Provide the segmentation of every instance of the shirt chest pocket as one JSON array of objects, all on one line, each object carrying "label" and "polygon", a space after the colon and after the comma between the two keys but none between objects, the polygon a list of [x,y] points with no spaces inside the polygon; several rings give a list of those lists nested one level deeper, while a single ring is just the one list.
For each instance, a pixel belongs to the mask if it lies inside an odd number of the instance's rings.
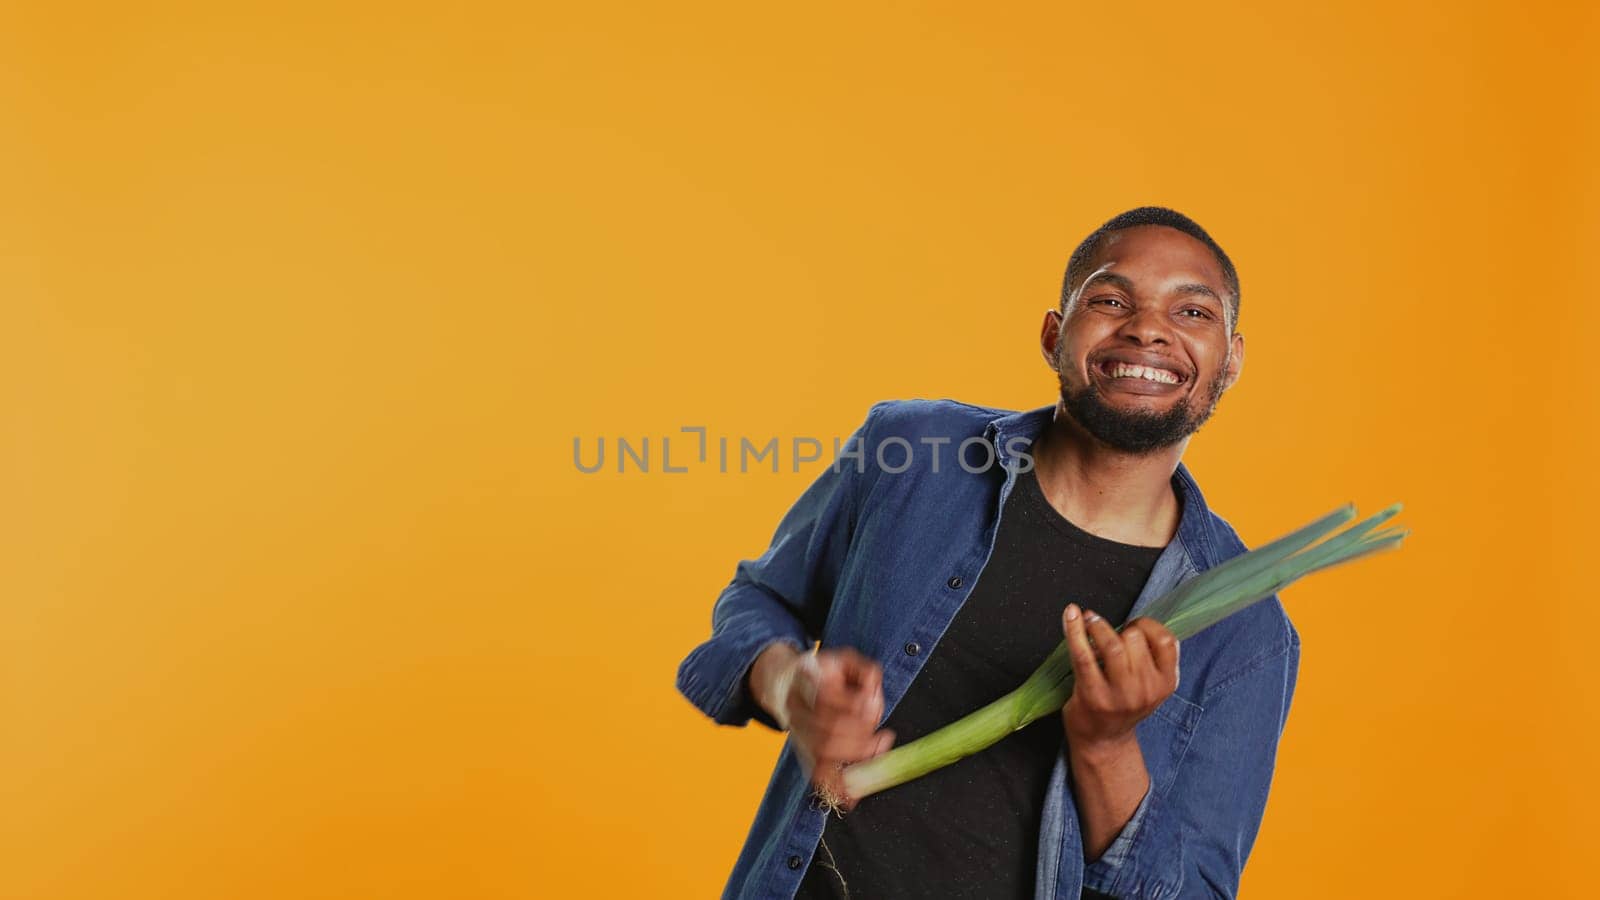
[{"label": "shirt chest pocket", "polygon": [[1154,788],[1159,793],[1166,793],[1177,773],[1203,712],[1203,708],[1174,693],[1137,726],[1136,732]]}]

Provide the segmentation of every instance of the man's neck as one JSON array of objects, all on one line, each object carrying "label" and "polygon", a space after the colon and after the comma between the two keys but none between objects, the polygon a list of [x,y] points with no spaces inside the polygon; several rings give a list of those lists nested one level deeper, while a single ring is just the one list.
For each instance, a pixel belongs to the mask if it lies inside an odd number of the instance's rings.
[{"label": "man's neck", "polygon": [[1165,546],[1176,535],[1181,511],[1171,481],[1188,439],[1149,454],[1135,455],[1112,449],[1088,435],[1058,403],[1054,418],[1031,449],[1039,484],[1049,502],[1062,516],[1089,533],[1117,542],[1150,547]]}]

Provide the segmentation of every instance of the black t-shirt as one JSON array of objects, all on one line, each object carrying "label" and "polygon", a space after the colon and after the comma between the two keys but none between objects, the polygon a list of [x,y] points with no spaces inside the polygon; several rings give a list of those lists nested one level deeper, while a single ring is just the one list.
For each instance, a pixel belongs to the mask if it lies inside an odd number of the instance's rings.
[{"label": "black t-shirt", "polygon": [[[844,817],[831,816],[797,896],[814,900],[908,898],[1033,898],[1040,826],[1049,780],[1064,739],[1059,715],[1046,716],[979,753],[913,781],[864,799]],[[915,740],[977,709],[1020,685],[1063,639],[1061,614],[1068,601],[1099,613],[1116,626],[1122,624],[1164,548],[1127,545],[1092,535],[1073,525],[1050,506],[1032,471],[1020,475],[1003,513],[991,555],[975,587],[885,725],[896,732],[896,745]]]}]

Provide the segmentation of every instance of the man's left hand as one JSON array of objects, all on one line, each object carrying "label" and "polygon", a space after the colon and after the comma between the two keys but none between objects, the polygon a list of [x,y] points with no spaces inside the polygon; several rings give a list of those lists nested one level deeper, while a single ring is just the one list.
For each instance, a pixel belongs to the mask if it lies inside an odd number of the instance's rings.
[{"label": "man's left hand", "polygon": [[1178,641],[1166,627],[1150,618],[1134,619],[1118,634],[1103,617],[1070,603],[1063,614],[1063,628],[1070,649],[1075,678],[1074,690],[1062,713],[1068,744],[1080,750],[1126,744],[1134,738],[1134,727],[1170,696],[1179,683]]}]

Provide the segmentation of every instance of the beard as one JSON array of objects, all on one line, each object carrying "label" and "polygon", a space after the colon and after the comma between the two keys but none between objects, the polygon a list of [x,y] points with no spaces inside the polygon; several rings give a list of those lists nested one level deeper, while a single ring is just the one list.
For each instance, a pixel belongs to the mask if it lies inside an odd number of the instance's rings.
[{"label": "beard", "polygon": [[1225,365],[1205,388],[1202,406],[1198,410],[1191,406],[1189,397],[1185,396],[1164,412],[1130,411],[1116,408],[1107,402],[1092,379],[1076,391],[1068,385],[1065,374],[1058,374],[1063,404],[1072,418],[1092,436],[1113,449],[1132,454],[1147,454],[1178,443],[1198,430],[1212,415],[1224,391],[1222,376]]}]

